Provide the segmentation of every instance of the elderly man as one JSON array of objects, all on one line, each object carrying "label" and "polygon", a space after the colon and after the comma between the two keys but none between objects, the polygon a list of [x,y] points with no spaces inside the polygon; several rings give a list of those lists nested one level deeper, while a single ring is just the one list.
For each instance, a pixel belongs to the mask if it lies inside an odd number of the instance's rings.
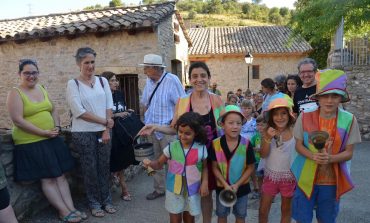
[{"label": "elderly man", "polygon": [[293,100],[294,104],[293,112],[297,114],[298,114],[303,111],[308,111],[315,110],[317,107],[317,103],[309,98],[310,96],[316,92],[316,86],[315,75],[318,70],[316,61],[310,58],[305,58],[298,64],[298,68],[299,76],[302,81],[303,84],[301,88],[296,90]]},{"label": "elderly man", "polygon": [[[185,95],[184,90],[177,76],[165,71],[161,56],[153,54],[148,54],[144,56],[144,63],[139,65],[144,67],[144,73],[148,76],[141,100],[141,103],[144,107],[144,120],[145,124],[169,125],[173,117],[175,106],[179,98]],[[154,182],[154,191],[146,196],[147,200],[152,200],[165,195],[165,175],[164,170],[160,170],[153,176]],[[163,148],[173,139],[173,136],[168,136],[155,132],[152,138],[155,159],[158,159],[162,153]]]},{"label": "elderly man", "polygon": [[218,83],[214,82],[211,87],[211,89],[209,89],[209,91],[217,95],[221,96],[221,94],[220,90],[217,89],[217,84]]}]

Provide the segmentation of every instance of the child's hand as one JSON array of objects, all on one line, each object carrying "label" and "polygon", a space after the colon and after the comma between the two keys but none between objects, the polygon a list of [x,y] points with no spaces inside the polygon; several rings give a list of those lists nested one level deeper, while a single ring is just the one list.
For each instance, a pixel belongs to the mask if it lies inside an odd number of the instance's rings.
[{"label": "child's hand", "polygon": [[202,182],[200,189],[200,192],[199,190],[201,197],[207,196],[209,193],[208,187],[208,183],[206,183]]},{"label": "child's hand", "polygon": [[318,164],[329,164],[330,162],[330,154],[328,153],[324,150],[321,151],[316,153],[313,153],[313,155],[312,159]]},{"label": "child's hand", "polygon": [[233,191],[233,187],[232,189],[231,185],[226,185],[228,186],[224,186],[224,190],[229,190]]},{"label": "child's hand", "polygon": [[271,127],[270,126],[267,130],[267,136],[270,138],[275,137],[273,136],[277,135],[277,130]]},{"label": "child's hand", "polygon": [[232,192],[233,191],[236,193],[238,191],[239,185],[235,184],[234,184],[230,186],[232,188]]},{"label": "child's hand", "polygon": [[146,158],[142,161],[144,167],[147,168],[149,165],[150,167],[151,162],[152,161]]}]

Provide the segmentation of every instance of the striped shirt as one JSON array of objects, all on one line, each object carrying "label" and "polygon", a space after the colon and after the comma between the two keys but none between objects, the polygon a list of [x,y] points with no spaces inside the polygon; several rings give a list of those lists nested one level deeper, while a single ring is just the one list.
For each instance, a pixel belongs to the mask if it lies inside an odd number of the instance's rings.
[{"label": "striped shirt", "polygon": [[[147,78],[146,84],[144,88],[143,93],[141,100],[141,104],[148,108],[144,115],[144,120],[145,124],[169,125],[173,118],[175,106],[179,98],[185,95],[185,93],[181,83],[176,75],[169,73],[164,77],[165,71],[157,82],[154,81],[149,78]],[[154,94],[151,102],[149,107],[147,107],[150,97],[156,86],[163,78],[162,82],[159,86]],[[162,134],[155,132],[157,139],[160,139],[164,136]]]}]

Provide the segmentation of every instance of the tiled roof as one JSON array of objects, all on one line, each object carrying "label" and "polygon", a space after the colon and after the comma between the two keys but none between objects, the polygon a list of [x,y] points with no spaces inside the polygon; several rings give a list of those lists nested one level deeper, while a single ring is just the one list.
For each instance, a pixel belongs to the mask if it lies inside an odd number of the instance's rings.
[{"label": "tiled roof", "polygon": [[252,27],[221,27],[199,28],[193,28],[188,31],[193,45],[189,50],[189,55],[199,55],[222,54],[236,54],[250,52],[253,54],[265,54],[288,53],[304,53],[313,49],[308,42],[303,39],[294,40],[290,42],[289,36],[291,31],[288,27],[282,26],[254,26]]},{"label": "tiled roof", "polygon": [[175,13],[185,34],[189,42],[190,40],[187,34],[183,23],[180,14],[175,11],[175,2],[166,2],[168,3],[129,7],[119,7],[88,11],[83,11],[59,14],[53,14],[42,16],[36,16],[14,19],[0,20],[0,42],[16,40],[22,40],[40,38],[44,38],[60,36],[75,35],[86,33],[107,32],[122,30],[138,30],[157,26],[163,19]]}]

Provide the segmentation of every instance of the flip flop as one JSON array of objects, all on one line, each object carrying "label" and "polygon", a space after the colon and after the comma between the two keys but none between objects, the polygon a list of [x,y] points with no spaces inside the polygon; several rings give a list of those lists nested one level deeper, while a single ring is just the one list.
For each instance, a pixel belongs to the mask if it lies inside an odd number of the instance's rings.
[{"label": "flip flop", "polygon": [[72,211],[72,212],[83,220],[89,219],[88,218],[88,217],[86,213],[82,211],[76,210]]},{"label": "flip flop", "polygon": [[99,217],[100,218],[105,216],[105,212],[101,209],[100,208],[98,209],[91,209],[91,212],[92,216],[97,217]]},{"label": "flip flop", "polygon": [[63,222],[70,223],[78,223],[82,221],[81,217],[77,216],[73,211],[71,212],[67,215],[63,217],[64,216],[60,216],[60,220]]}]

